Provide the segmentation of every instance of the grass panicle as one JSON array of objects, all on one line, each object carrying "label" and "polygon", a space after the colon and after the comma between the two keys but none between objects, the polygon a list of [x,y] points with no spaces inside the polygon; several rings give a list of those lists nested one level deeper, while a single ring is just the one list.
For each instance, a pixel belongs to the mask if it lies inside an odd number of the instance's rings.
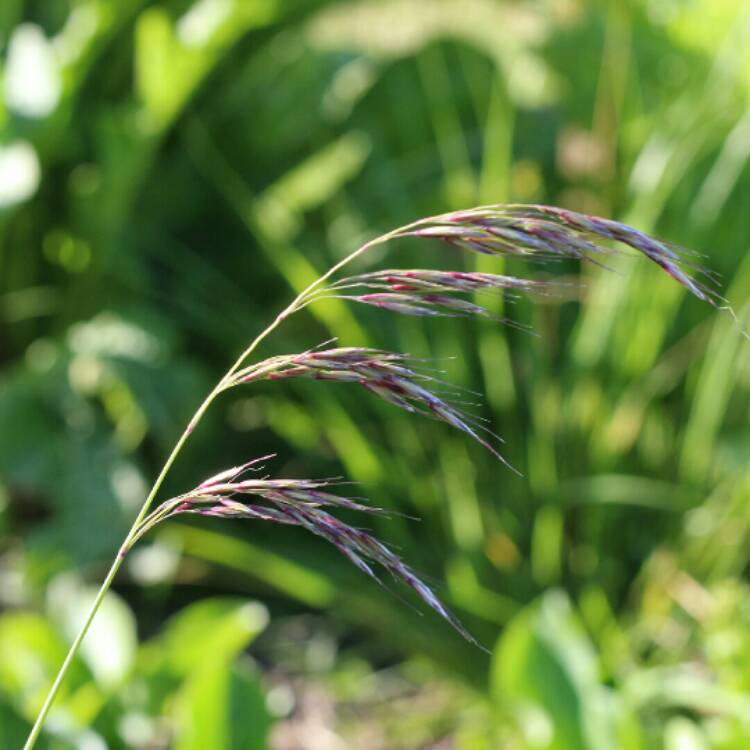
[{"label": "grass panicle", "polygon": [[159,523],[183,514],[192,514],[221,518],[258,520],[301,527],[331,543],[360,570],[381,584],[372,564],[377,564],[408,586],[427,604],[471,642],[476,642],[453,613],[437,598],[435,594],[394,552],[368,532],[345,523],[325,510],[335,508],[387,516],[388,511],[329,491],[331,487],[341,483],[335,480],[254,478],[242,479],[243,472],[273,456],[265,456],[222,472],[198,485],[194,490],[163,502],[144,520],[133,542]]},{"label": "grass panicle", "polygon": [[553,260],[567,258],[589,261],[601,264],[601,257],[614,252],[617,246],[629,247],[655,263],[695,296],[714,305],[721,299],[713,287],[714,275],[693,261],[694,254],[659,240],[621,222],[555,207],[539,205],[495,205],[444,214],[419,222],[405,230],[400,236],[408,236],[439,239],[453,246],[486,255],[508,255],[540,260]]},{"label": "grass panicle", "polygon": [[414,414],[432,417],[466,434],[507,464],[493,443],[502,442],[479,418],[468,414],[435,392],[435,385],[444,383],[402,353],[362,347],[320,348],[248,363],[256,348],[289,317],[318,300],[333,297],[405,315],[428,317],[475,317],[496,319],[486,308],[461,296],[479,292],[507,294],[548,294],[556,287],[553,282],[461,270],[399,269],[372,271],[335,279],[340,269],[365,255],[373,248],[401,238],[436,239],[459,249],[490,256],[506,255],[541,261],[572,259],[605,265],[602,259],[624,245],[655,263],[695,297],[735,316],[713,287],[715,277],[695,263],[689,254],[622,223],[559,208],[537,205],[494,205],[447,213],[417,221],[373,239],[338,262],[302,292],[246,347],[234,364],[201,403],[164,464],[98,592],[40,710],[23,750],[31,750],[35,745],[52,704],[90,626],[128,551],[148,532],[163,521],[187,514],[233,519],[251,519],[302,527],[336,546],[360,571],[378,580],[373,565],[378,564],[411,589],[470,642],[477,643],[458,619],[395,553],[368,532],[342,522],[329,511],[342,510],[379,514],[384,510],[332,492],[333,480],[246,478],[249,471],[261,471],[268,455],[225,470],[198,484],[193,490],[155,505],[163,481],[183,447],[216,397],[225,390],[258,382],[302,377],[323,381],[356,384],[389,403]]},{"label": "grass panicle", "polygon": [[431,383],[446,385],[434,375],[416,370],[406,354],[367,348],[346,347],[275,357],[239,371],[227,387],[262,380],[277,380],[296,377],[305,377],[317,380],[357,384],[383,400],[408,412],[425,416],[444,422],[468,435],[502,461],[507,463],[493,443],[503,442],[479,418],[466,412],[450,401],[443,398],[427,387]]}]

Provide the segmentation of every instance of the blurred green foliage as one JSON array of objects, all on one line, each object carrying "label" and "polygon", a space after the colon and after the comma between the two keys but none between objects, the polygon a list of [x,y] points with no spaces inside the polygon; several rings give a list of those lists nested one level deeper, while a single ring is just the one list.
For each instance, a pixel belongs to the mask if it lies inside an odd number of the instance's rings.
[{"label": "blurred green foliage", "polygon": [[[744,0],[628,0],[598,4],[575,0],[349,0],[342,2],[191,0],[3,0],[0,20],[0,748],[19,748],[85,607],[165,456],[201,398],[245,344],[299,288],[364,240],[420,216],[491,201],[546,202],[615,217],[704,253],[745,328],[750,321],[750,219],[745,199],[750,183],[750,10]],[[197,431],[164,488],[169,494],[251,456],[278,450],[274,473],[291,476],[347,475],[374,501],[422,518],[378,522],[376,531],[429,576],[481,641],[495,648],[490,660],[438,621],[372,585],[323,544],[291,529],[202,521],[168,525],[135,550],[67,680],[41,746],[49,748],[411,748],[591,750],[740,750],[750,738],[749,421],[750,349],[729,317],[700,304],[647,263],[616,257],[610,270],[568,264],[528,267],[521,272],[587,280],[566,297],[514,304],[505,312],[535,328],[539,337],[487,323],[406,321],[329,302],[290,322],[265,344],[265,354],[297,351],[336,335],[346,345],[376,345],[439,358],[452,381],[486,394],[485,408],[521,478],[439,425],[423,423],[353,392],[316,383],[262,384],[224,396]],[[448,250],[400,245],[372,259],[393,266],[456,264]],[[463,260],[470,267],[501,272],[498,259]]]}]

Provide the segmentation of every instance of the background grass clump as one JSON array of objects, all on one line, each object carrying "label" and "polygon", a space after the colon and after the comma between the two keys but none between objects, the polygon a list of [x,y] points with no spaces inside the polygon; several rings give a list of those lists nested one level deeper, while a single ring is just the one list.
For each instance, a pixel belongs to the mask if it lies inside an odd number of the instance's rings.
[{"label": "background grass clump", "polygon": [[[749,324],[750,20],[743,0],[593,4],[579,0],[322,2],[4,0],[0,19],[0,747],[20,747],[91,595],[161,463],[196,406],[245,343],[322,271],[367,239],[422,216],[486,202],[542,202],[613,217],[705,254],[745,327]],[[47,748],[309,748],[622,750],[743,749],[750,738],[750,512],[750,350],[731,320],[702,304],[645,261],[614,258],[615,274],[569,262],[536,267],[536,278],[570,279],[570,294],[497,306],[494,312],[532,326],[540,336],[488,322],[407,320],[327,301],[294,320],[265,347],[269,355],[301,350],[326,339],[441,358],[449,380],[488,394],[485,409],[519,478],[462,437],[351,392],[301,381],[232,390],[209,413],[166,483],[169,497],[218,469],[276,450],[279,474],[301,477],[348,475],[374,502],[423,519],[373,519],[370,525],[427,576],[493,657],[461,641],[437,616],[417,614],[340,562],[338,552],[296,530],[202,520],[169,524],[133,552],[63,690],[45,739]],[[449,249],[402,243],[403,267],[451,256]],[[515,262],[471,257],[465,270],[514,273]]]}]

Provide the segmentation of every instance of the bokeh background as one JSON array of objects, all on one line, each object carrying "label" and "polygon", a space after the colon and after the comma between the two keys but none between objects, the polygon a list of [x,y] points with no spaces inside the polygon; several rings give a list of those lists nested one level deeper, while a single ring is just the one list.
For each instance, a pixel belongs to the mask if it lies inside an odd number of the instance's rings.
[{"label": "bokeh background", "polygon": [[[617,218],[704,253],[744,326],[749,324],[750,11],[745,0],[517,0],[354,0],[346,3],[261,0],[2,0],[0,15],[0,748],[19,748],[84,611],[164,458],[198,403],[251,337],[308,281],[366,239],[421,216],[487,202],[546,202]],[[364,579],[336,551],[301,531],[208,519],[164,525],[132,552],[63,689],[40,748],[478,750],[537,748],[551,750],[740,750],[750,742],[749,448],[750,347],[729,317],[690,297],[655,266],[633,258],[615,258],[612,271],[569,264],[524,269],[539,278],[585,279],[584,291],[509,306],[505,312],[536,329],[538,336],[484,322],[411,320],[325,303],[287,323],[263,348],[264,354],[298,351],[332,337],[439,358],[453,381],[486,394],[483,412],[506,440],[505,452],[522,478],[443,425],[417,420],[348,388],[292,381],[228,393],[212,409],[175,466],[162,495],[177,493],[227,466],[275,449],[278,476],[348,476],[374,501],[422,519],[373,520],[374,529],[430,580],[492,655],[474,648],[402,590],[405,602]],[[372,258],[382,265],[434,264],[445,250],[402,244]],[[502,261],[466,258],[466,268],[503,271]]]}]

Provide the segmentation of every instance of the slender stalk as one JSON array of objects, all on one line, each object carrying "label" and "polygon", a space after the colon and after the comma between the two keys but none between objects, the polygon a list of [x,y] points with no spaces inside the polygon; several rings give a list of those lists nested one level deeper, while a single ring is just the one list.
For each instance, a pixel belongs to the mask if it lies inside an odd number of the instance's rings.
[{"label": "slender stalk", "polygon": [[23,749],[30,750],[34,747],[63,681],[99,608],[113,581],[128,551],[141,536],[141,526],[166,477],[184,445],[214,400],[222,391],[225,385],[264,339],[280,325],[284,320],[304,306],[308,295],[340,269],[375,245],[384,243],[424,220],[420,220],[371,240],[337,263],[302,291],[249,345],[200,405],[172,450],[147,496],[103,582],[79,631],[71,645],[40,710]]},{"label": "slender stalk", "polygon": [[160,472],[110,568],[93,602],[86,618],[70,647],[68,652],[47,695],[25,744],[23,750],[32,750],[41,732],[44,723],[70,666],[78,651],[82,642],[132,543],[138,534],[138,530],[165,478],[187,439],[220,390],[218,385],[206,398],[200,406],[177,442]]},{"label": "slender stalk", "polygon": [[102,584],[82,626],[71,646],[60,668],[24,746],[24,750],[29,750],[33,748],[40,734],[45,720],[71,664],[117,572],[123,561],[124,557],[118,553],[113,562]]}]

